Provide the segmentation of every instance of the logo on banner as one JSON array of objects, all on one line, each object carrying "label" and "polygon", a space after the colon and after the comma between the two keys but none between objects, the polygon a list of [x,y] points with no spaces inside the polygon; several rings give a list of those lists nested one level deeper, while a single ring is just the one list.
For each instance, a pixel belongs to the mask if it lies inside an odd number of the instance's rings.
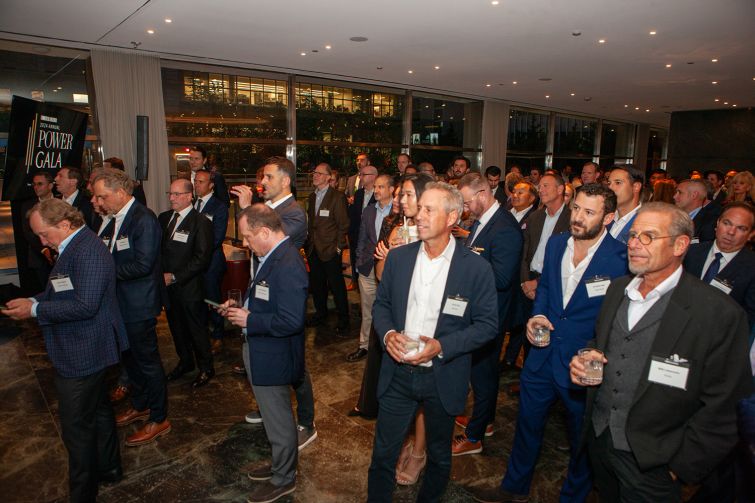
[{"label": "logo on banner", "polygon": [[37,170],[48,169],[60,169],[62,166],[63,152],[73,150],[73,134],[61,131],[57,118],[37,113],[29,127],[26,159],[25,160],[26,174],[28,175],[32,167]]}]

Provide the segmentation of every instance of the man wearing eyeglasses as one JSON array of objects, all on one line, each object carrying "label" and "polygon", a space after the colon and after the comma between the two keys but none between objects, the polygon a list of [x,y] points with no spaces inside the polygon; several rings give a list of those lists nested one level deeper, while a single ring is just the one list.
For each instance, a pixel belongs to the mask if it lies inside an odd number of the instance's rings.
[{"label": "man wearing eyeglasses", "polygon": [[346,196],[329,185],[334,170],[326,162],[317,165],[312,173],[312,182],[315,190],[309,196],[307,210],[308,220],[308,239],[305,245],[310,271],[310,285],[316,314],[307,322],[311,326],[324,325],[328,312],[327,305],[328,289],[332,292],[338,315],[338,329],[346,332],[349,327],[349,308],[344,280],[341,267],[343,249],[345,249],[349,223],[346,207]]},{"label": "man wearing eyeglasses", "polygon": [[193,188],[190,179],[178,179],[172,182],[168,196],[171,209],[160,214],[158,218],[162,229],[161,260],[164,281],[168,295],[166,315],[179,361],[178,365],[165,377],[170,382],[199,367],[199,372],[192,384],[195,389],[204,386],[215,374],[207,327],[207,310],[203,300],[206,296],[203,277],[212,257],[213,249],[213,228],[209,220],[201,216],[192,205]]},{"label": "man wearing eyeglasses", "polygon": [[[499,487],[476,497],[481,502],[527,501],[551,406],[560,399],[566,410],[571,457],[560,495],[561,501],[584,502],[592,488],[591,476],[586,454],[578,447],[585,406],[585,391],[571,383],[569,368],[570,359],[593,338],[594,325],[609,284],[627,272],[626,248],[606,231],[605,226],[612,221],[617,204],[614,192],[600,184],[589,184],[579,187],[570,217],[570,235],[566,233],[553,236],[548,241],[531,317],[527,323],[526,334],[532,346],[521,373],[520,401],[513,446],[504,479]],[[549,343],[535,339],[535,330],[542,327],[550,331]]]},{"label": "man wearing eyeglasses", "polygon": [[[731,451],[737,440],[736,405],[738,400],[747,396],[752,386],[747,351],[749,329],[745,312],[728,296],[683,270],[682,263],[693,235],[693,221],[684,210],[665,203],[648,203],[640,209],[629,233],[628,247],[629,269],[636,276],[617,279],[608,289],[596,326],[596,338],[588,345],[605,353],[602,384],[588,387],[584,430],[595,479],[602,501],[681,501],[681,484],[697,484]],[[571,382],[580,385],[586,368],[576,356],[570,363]]]}]

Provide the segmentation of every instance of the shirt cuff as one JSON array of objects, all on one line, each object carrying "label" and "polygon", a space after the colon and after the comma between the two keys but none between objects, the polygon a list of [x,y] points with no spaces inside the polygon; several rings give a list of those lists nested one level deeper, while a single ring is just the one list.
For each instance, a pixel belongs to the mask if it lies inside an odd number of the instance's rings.
[{"label": "shirt cuff", "polygon": [[37,316],[37,308],[39,303],[35,298],[31,297],[28,299],[33,302],[32,306],[31,307],[31,316],[34,318],[38,317]]},{"label": "shirt cuff", "polygon": [[398,332],[394,329],[391,329],[386,332],[383,337],[383,342],[384,346],[387,346],[386,338],[389,333],[394,332]]}]

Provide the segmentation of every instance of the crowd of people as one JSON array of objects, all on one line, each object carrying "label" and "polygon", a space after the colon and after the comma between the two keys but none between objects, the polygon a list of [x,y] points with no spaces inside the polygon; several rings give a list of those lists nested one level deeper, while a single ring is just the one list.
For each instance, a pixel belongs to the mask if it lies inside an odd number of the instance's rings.
[{"label": "crowd of people", "polygon": [[[117,483],[123,476],[116,428],[140,421],[141,427],[126,437],[126,447],[145,446],[171,431],[166,383],[193,372],[192,387],[201,388],[215,377],[213,355],[222,349],[225,327],[237,327],[245,337],[236,371],[247,376],[258,406],[244,420],[264,426],[273,458],[251,470],[251,502],[271,502],[295,491],[298,453],[317,438],[313,392],[305,356],[305,327],[329,327],[338,337],[352,338],[348,291],[359,291],[359,335],[347,362],[364,362],[360,397],[348,415],[376,420],[367,501],[390,502],[396,485],[421,484],[417,501],[441,501],[449,479],[453,457],[481,454],[494,430],[501,373],[518,374],[519,382],[507,391],[520,397],[515,435],[500,485],[493,488],[470,488],[479,502],[526,502],[528,498],[552,404],[561,401],[567,418],[569,462],[561,493],[562,501],[585,501],[594,487],[602,501],[681,501],[681,485],[698,485],[694,501],[732,501],[752,493],[755,350],[755,254],[750,250],[755,236],[754,183],[751,172],[693,172],[683,179],[671,179],[664,170],[643,171],[628,163],[605,169],[590,161],[580,171],[510,167],[506,173],[494,165],[478,173],[464,156],[455,157],[443,174],[427,161],[416,165],[408,154],[399,154],[395,170],[379,170],[364,152],[356,157],[356,174],[342,178],[327,162],[313,165],[311,191],[302,207],[295,198],[296,167],[285,157],[270,157],[257,173],[257,186],[227,186],[220,171],[209,168],[205,149],[190,148],[190,173],[174,180],[167,195],[171,209],[156,216],[146,205],[140,185],[125,174],[122,160],[111,158],[87,178],[75,166],[33,176],[34,197],[25,205],[24,250],[28,259],[30,296],[10,300],[1,312],[15,319],[37,318],[56,372],[63,439],[68,452],[71,501],[95,501],[100,483]],[[238,234],[251,255],[248,287],[239,293],[221,291],[226,265],[224,249],[231,197],[236,198]],[[156,323],[164,308],[179,364],[166,373],[158,350]],[[107,389],[106,371],[120,363],[117,387]],[[126,400],[128,406],[116,416],[111,404]],[[327,305],[331,294],[336,312],[332,318]],[[306,316],[308,295],[315,311]]]}]

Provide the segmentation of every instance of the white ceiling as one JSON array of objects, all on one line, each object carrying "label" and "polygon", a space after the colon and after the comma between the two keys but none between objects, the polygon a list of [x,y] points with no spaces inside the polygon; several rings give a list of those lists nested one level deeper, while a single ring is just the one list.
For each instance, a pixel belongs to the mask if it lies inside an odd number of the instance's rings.
[{"label": "white ceiling", "polygon": [[[755,104],[755,0],[502,0],[494,7],[489,0],[380,0],[295,0],[272,2],[241,0],[196,1],[192,0],[3,0],[0,38],[34,41],[66,46],[90,47],[94,44],[130,48],[132,41],[141,43],[139,50],[155,52],[166,58],[192,60],[412,88],[476,98],[500,100],[636,122],[667,125],[670,111],[725,108],[724,100],[741,108]],[[349,42],[352,36],[367,36],[368,42]]]}]

